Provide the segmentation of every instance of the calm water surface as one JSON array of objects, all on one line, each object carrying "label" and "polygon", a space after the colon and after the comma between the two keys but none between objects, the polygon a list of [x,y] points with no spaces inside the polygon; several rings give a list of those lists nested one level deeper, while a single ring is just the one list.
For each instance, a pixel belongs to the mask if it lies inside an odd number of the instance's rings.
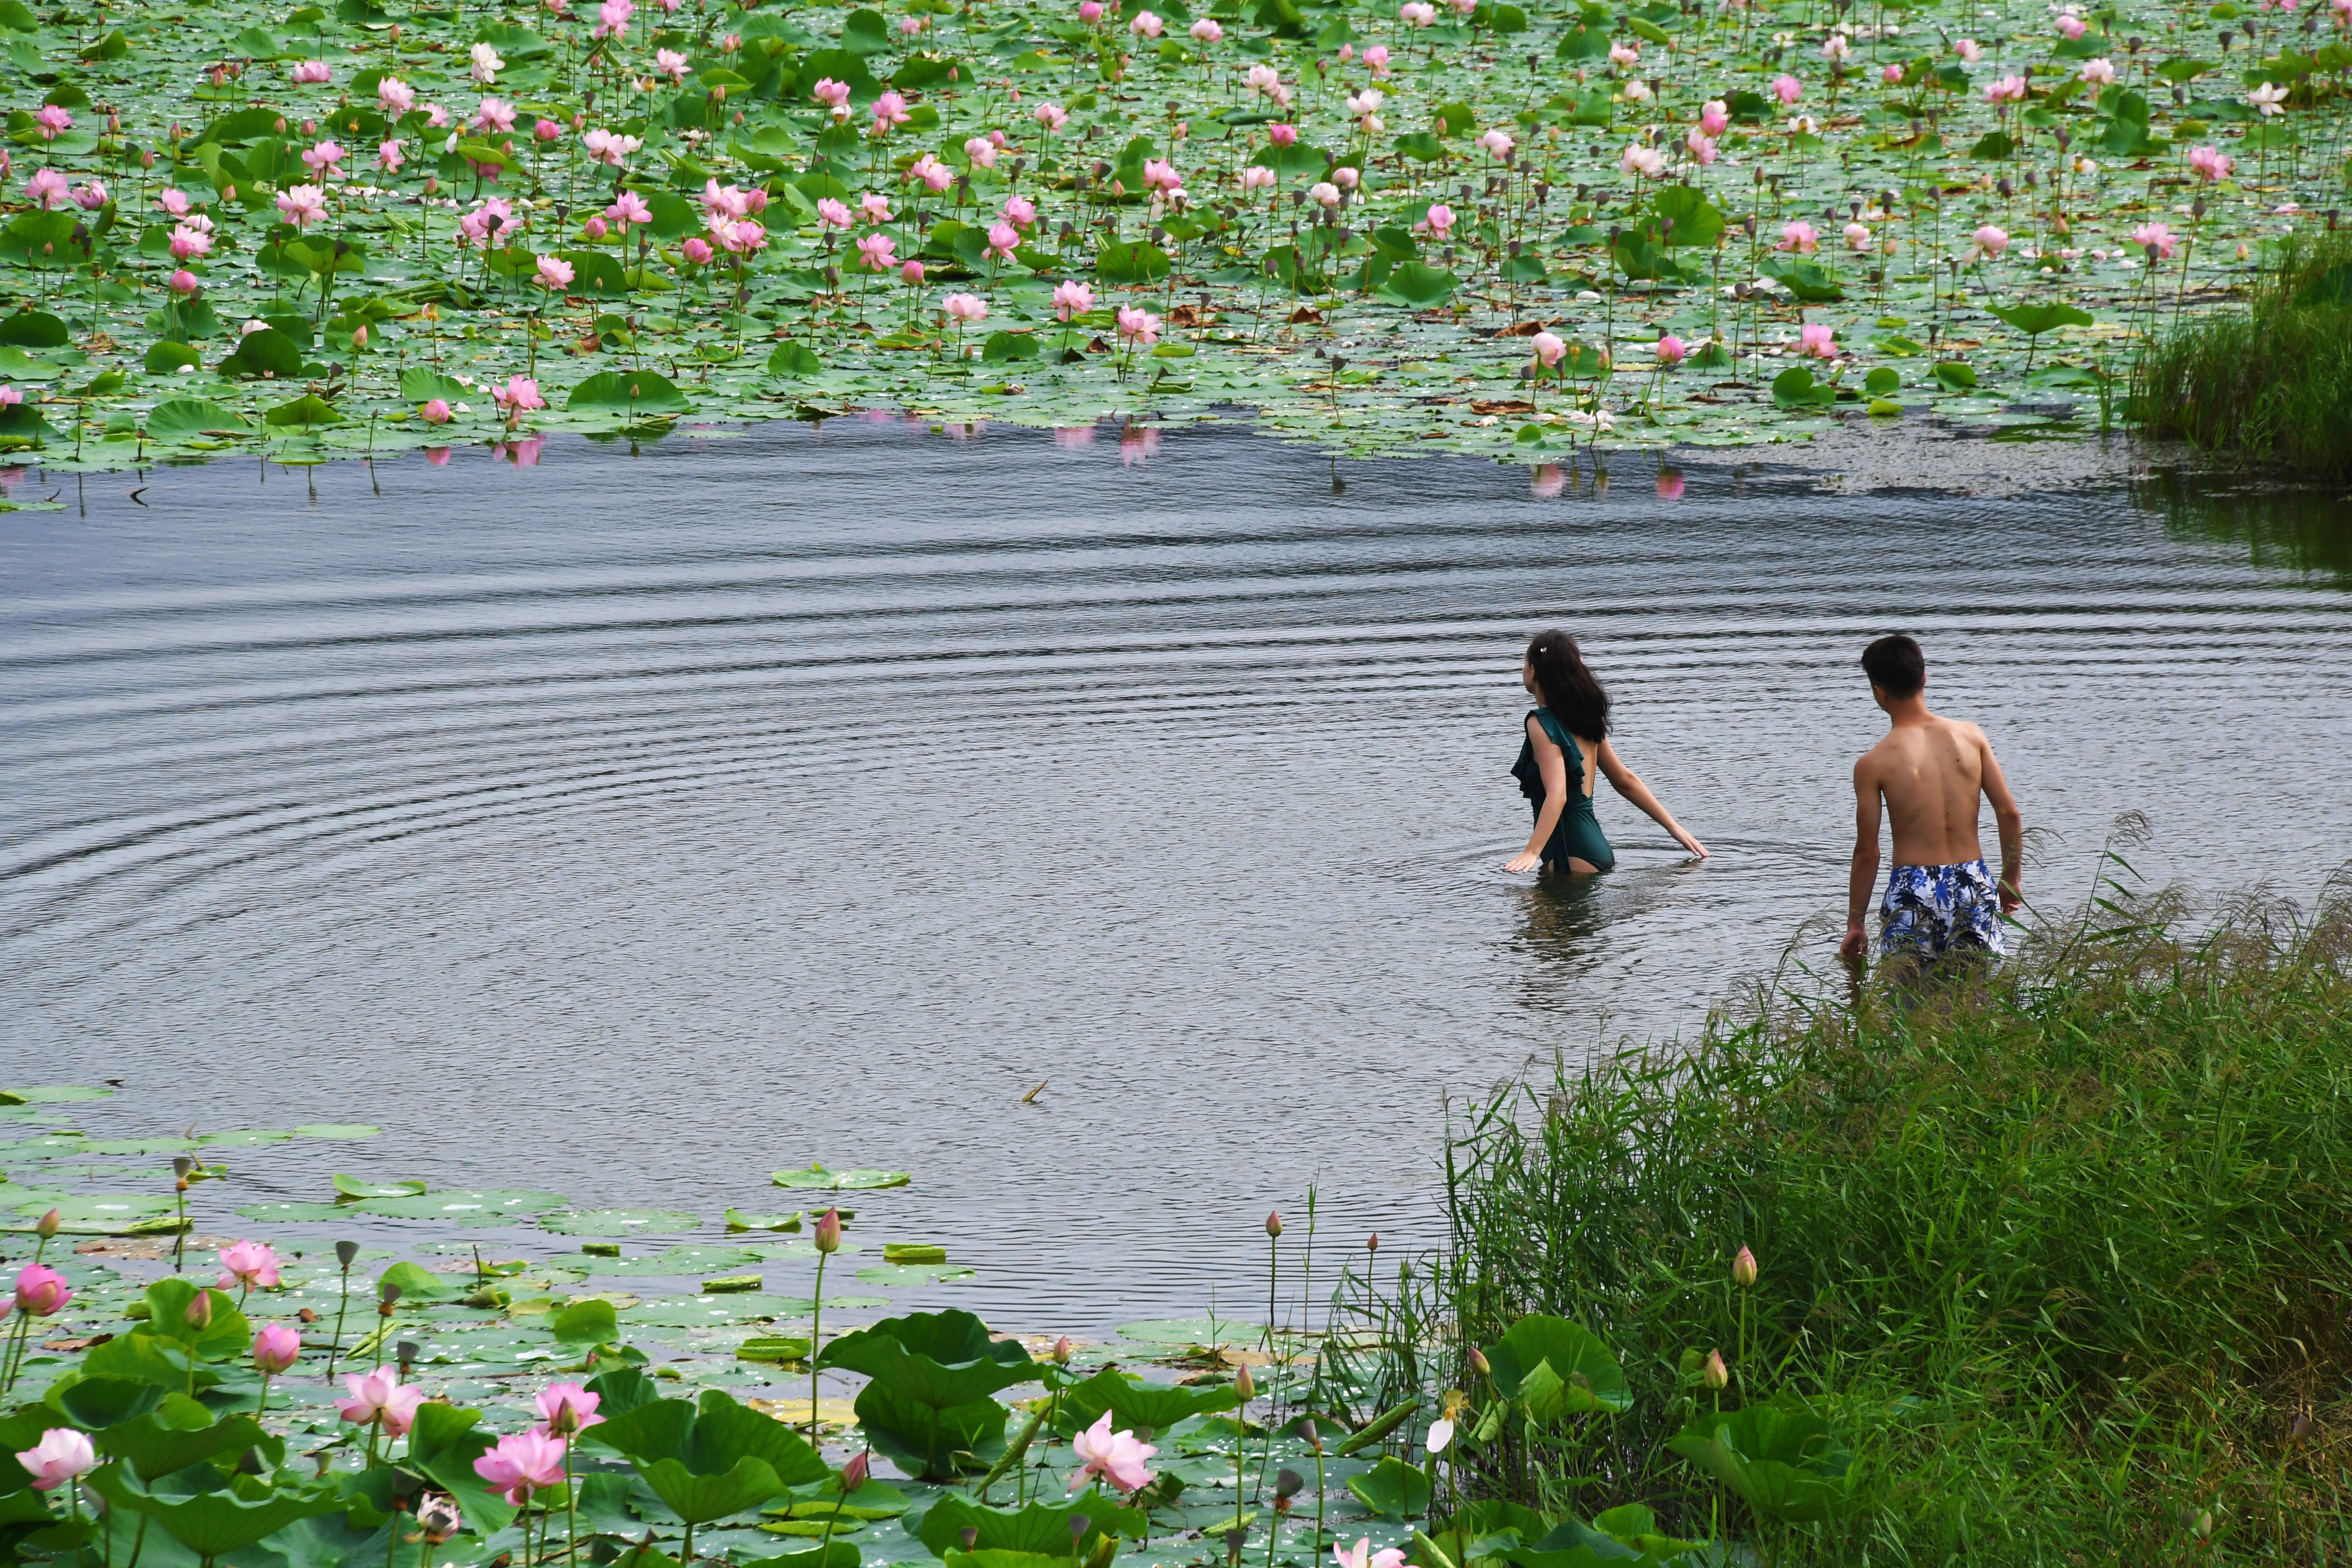
[{"label": "calm water surface", "polygon": [[[1524,471],[1463,460],[1339,465],[1228,428],[1172,432],[1154,445],[839,423],[625,453],[556,443],[528,470],[480,452],[294,472],[241,465],[61,483],[67,510],[0,516],[0,1057],[7,1080],[125,1080],[91,1131],[378,1121],[374,1142],[252,1152],[235,1195],[320,1196],[329,1169],[560,1191],[587,1205],[791,1208],[764,1173],[813,1160],[914,1171],[912,1190],[866,1202],[894,1237],[945,1240],[983,1272],[960,1297],[1013,1327],[1082,1326],[1248,1300],[1265,1253],[1259,1219],[1318,1179],[1328,1237],[1426,1239],[1444,1096],[1485,1091],[1536,1054],[1683,1029],[1843,898],[1853,757],[1881,731],[1853,661],[1869,637],[1906,628],[1927,644],[1934,700],[1988,727],[2042,843],[2028,892],[2071,904],[2116,813],[2144,809],[2160,835],[2141,868],[2219,890],[2264,878],[2306,901],[2352,838],[2352,605],[2338,581],[2182,528],[2115,484],[2020,500],[1822,493],[1811,479],[1693,468],[1680,500],[1660,500],[1646,459],[1547,497]],[[1617,697],[1621,751],[1715,854],[1698,866],[1605,789],[1599,811],[1622,869],[1571,891],[1500,873],[1528,828],[1512,781],[1524,637],[1552,623],[1572,628]]]}]

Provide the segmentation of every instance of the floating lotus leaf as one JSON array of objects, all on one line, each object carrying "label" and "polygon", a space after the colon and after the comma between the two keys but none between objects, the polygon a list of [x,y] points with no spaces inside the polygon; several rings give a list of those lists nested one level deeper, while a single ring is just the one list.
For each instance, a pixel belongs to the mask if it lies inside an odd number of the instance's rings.
[{"label": "floating lotus leaf", "polygon": [[1059,1430],[1066,1437],[1090,1426],[1105,1412],[1111,1414],[1114,1429],[1147,1429],[1161,1433],[1190,1417],[1238,1409],[1241,1401],[1231,1386],[1182,1387],[1149,1382],[1108,1367],[1062,1394]]},{"label": "floating lotus leaf", "polygon": [[1385,1456],[1367,1473],[1348,1479],[1346,1489],[1379,1518],[1401,1521],[1425,1513],[1434,1491],[1429,1473],[1393,1456]]},{"label": "floating lotus leaf", "polygon": [[746,1231],[794,1232],[802,1228],[804,1211],[794,1211],[789,1214],[766,1215],[751,1215],[729,1206],[723,1215],[730,1232]]},{"label": "floating lotus leaf", "polygon": [[648,1233],[675,1232],[695,1229],[700,1222],[691,1214],[681,1211],[641,1209],[595,1209],[588,1210],[567,1210],[541,1215],[536,1222],[541,1229],[562,1235],[615,1237]]},{"label": "floating lotus leaf", "polygon": [[561,1195],[549,1193],[490,1190],[452,1190],[405,1196],[366,1199],[351,1205],[354,1212],[406,1219],[451,1219],[471,1224],[502,1223],[563,1207],[567,1202]]},{"label": "floating lotus leaf", "polygon": [[816,1190],[870,1190],[907,1186],[911,1181],[910,1173],[869,1170],[833,1171],[820,1164],[813,1164],[804,1170],[778,1171],[773,1173],[773,1184],[782,1187]]},{"label": "floating lotus leaf", "polygon": [[[967,1528],[977,1531],[973,1551],[1029,1553],[1067,1562],[1074,1557],[1083,1561],[1096,1551],[1105,1534],[1139,1541],[1149,1528],[1142,1513],[1094,1487],[1076,1496],[1055,1500],[1036,1500],[1018,1508],[987,1507],[960,1494],[946,1494],[910,1526],[929,1551],[943,1560],[959,1547],[961,1532]],[[1083,1535],[1073,1536],[1072,1521],[1082,1516],[1089,1521]]]},{"label": "floating lotus leaf", "polygon": [[341,1197],[352,1200],[383,1199],[418,1196],[428,1192],[429,1183],[420,1179],[373,1181],[338,1173],[331,1177],[332,1186]]}]

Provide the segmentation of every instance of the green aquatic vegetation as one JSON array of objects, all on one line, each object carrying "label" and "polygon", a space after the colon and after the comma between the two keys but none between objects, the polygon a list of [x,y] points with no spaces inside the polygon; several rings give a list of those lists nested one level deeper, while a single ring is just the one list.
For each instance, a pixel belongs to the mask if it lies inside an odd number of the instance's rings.
[{"label": "green aquatic vegetation", "polygon": [[1349,1296],[1354,1317],[1391,1325],[1377,1353],[1394,1361],[1412,1350],[1479,1409],[1507,1381],[1496,1342],[1532,1311],[1582,1324],[1623,1369],[1624,1410],[1569,1418],[1536,1441],[1500,1427],[1463,1444],[1453,1474],[1463,1492],[1570,1509],[1642,1501],[1680,1536],[1733,1535],[1832,1560],[2186,1561],[2211,1552],[2310,1563],[2341,1554],[2347,1507],[2339,1450],[2352,1364],[2340,1307],[2352,1285],[2340,1241],[2352,1219],[2352,891],[2339,876],[2314,913],[2248,898],[2200,930],[2169,895],[2142,890],[2116,863],[2080,915],[2019,930],[2019,948],[2000,973],[1821,995],[1781,977],[1688,1046],[1606,1056],[1484,1105],[1451,1143],[1452,1244],[1381,1296]]},{"label": "green aquatic vegetation", "polygon": [[2352,475],[2352,446],[2343,437],[2352,415],[2352,232],[2334,230],[2290,239],[2276,268],[2250,294],[2243,310],[2212,311],[2177,324],[2141,354],[2135,366],[2133,393],[2142,422],[2152,434],[2184,438],[2200,447],[2238,454],[2291,475],[2334,479]]},{"label": "green aquatic vegetation", "polygon": [[[2317,13],[2194,12],[2134,0],[2053,22],[1949,1],[1892,11],[1816,5],[1350,4],[1346,0],[1132,0],[1091,12],[1055,1],[641,6],[337,3],[262,12],[138,5],[5,13],[13,208],[0,224],[0,442],[61,468],[118,468],[259,448],[282,461],[497,440],[521,464],[550,429],[649,439],[683,423],[874,411],[1069,427],[1254,410],[1268,429],[1358,453],[1446,447],[1531,461],[1601,443],[1736,445],[1807,437],[1846,412],[1976,423],[2041,420],[2037,359],[2092,378],[2164,321],[2226,312],[2290,227],[2327,208],[2342,187],[2345,42]],[[1926,377],[1864,401],[1860,373],[1925,352],[1972,375]],[[1774,395],[1797,367],[1828,397]]]}]

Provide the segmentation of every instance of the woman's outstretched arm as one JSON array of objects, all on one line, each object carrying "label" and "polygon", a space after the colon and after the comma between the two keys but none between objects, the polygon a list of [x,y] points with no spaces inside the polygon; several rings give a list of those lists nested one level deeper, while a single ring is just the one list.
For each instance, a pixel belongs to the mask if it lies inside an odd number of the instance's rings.
[{"label": "woman's outstretched arm", "polygon": [[1704,845],[1681,826],[1634,773],[1618,756],[1612,742],[1605,738],[1601,742],[1599,759],[1601,768],[1618,793],[1663,826],[1679,843],[1694,856],[1703,859],[1709,854]]},{"label": "woman's outstretched arm", "polygon": [[1544,803],[1524,851],[1505,864],[1507,872],[1520,873],[1536,868],[1540,863],[1541,851],[1557,826],[1567,804],[1569,784],[1564,752],[1543,731],[1538,721],[1531,714],[1525,722],[1544,786]]}]

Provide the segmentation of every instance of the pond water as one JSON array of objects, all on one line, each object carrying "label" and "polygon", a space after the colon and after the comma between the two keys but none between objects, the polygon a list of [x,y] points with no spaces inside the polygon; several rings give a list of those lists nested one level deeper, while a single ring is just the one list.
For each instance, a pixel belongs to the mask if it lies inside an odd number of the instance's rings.
[{"label": "pond water", "polygon": [[[1670,501],[1645,458],[1560,489],[1470,459],[1343,465],[1223,426],[1139,440],[841,422],[625,451],[554,442],[527,469],[482,451],[299,471],[239,465],[16,485],[68,508],[0,516],[0,1058],[8,1081],[123,1081],[81,1124],[126,1131],[370,1121],[386,1135],[314,1155],[253,1151],[234,1195],[323,1196],[326,1170],[552,1190],[592,1204],[792,1209],[765,1173],[812,1161],[912,1171],[912,1188],[864,1200],[892,1238],[941,1240],[982,1273],[957,1299],[1024,1331],[1242,1304],[1263,1289],[1263,1215],[1318,1181],[1325,1249],[1426,1240],[1444,1112],[1549,1052],[1683,1030],[1843,897],[1852,757],[1881,731],[1854,660],[1869,637],[1906,628],[1927,642],[1936,702],[1989,728],[2038,837],[2028,893],[2062,909],[2082,897],[2115,815],[2145,810],[2158,835],[2140,868],[2222,891],[2263,878],[2308,903],[2352,834],[2352,601],[2294,530],[2092,477],[2053,494],[1833,493],[1804,473],[1694,468]],[[1697,866],[1604,789],[1616,874],[1569,889],[1502,874],[1528,824],[1511,779],[1525,637],[1568,626],[1617,696],[1621,751],[1715,854]]]}]

